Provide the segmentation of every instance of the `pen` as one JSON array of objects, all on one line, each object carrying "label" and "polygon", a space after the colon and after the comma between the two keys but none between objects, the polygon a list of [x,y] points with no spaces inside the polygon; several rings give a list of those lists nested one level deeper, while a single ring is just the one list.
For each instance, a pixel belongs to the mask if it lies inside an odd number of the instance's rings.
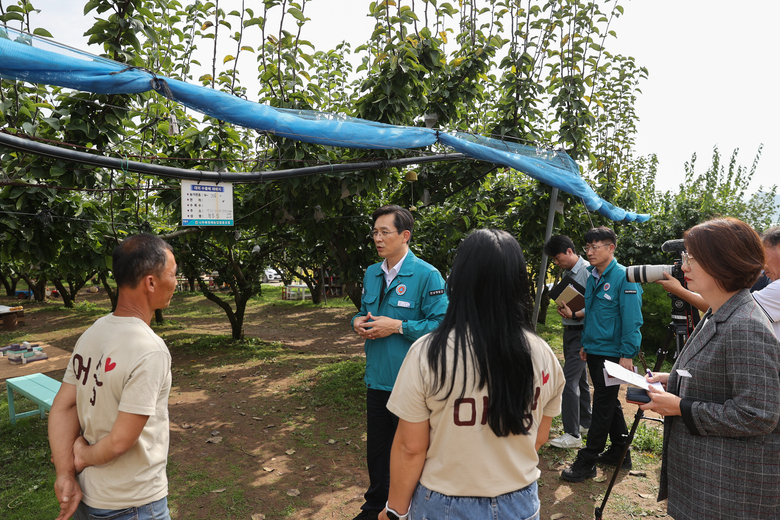
[{"label": "pen", "polygon": [[647,375],[652,378],[653,377],[654,377],[651,371],[649,370],[651,369],[645,368]]}]

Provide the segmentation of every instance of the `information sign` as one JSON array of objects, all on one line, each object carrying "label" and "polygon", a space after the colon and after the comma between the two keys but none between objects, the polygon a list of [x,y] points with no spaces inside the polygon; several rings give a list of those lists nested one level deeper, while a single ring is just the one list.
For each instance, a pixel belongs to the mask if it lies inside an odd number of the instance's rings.
[{"label": "information sign", "polygon": [[182,226],[234,226],[233,211],[233,196],[232,183],[216,183],[181,180],[182,215]]}]

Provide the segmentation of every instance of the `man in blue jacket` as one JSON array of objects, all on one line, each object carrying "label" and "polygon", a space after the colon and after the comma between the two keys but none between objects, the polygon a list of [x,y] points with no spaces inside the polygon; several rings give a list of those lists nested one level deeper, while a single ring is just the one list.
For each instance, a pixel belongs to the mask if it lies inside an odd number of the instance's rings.
[{"label": "man in blue jacket", "polygon": [[[639,352],[641,341],[640,327],[643,323],[641,309],[643,292],[639,284],[627,282],[626,269],[613,258],[617,240],[613,230],[604,226],[589,230],[585,235],[585,251],[591,266],[585,296],[584,330],[581,339],[583,347],[581,356],[587,363],[594,389],[591,424],[585,448],[580,450],[573,464],[562,472],[562,478],[575,483],[597,475],[596,464],[616,465],[628,439],[628,432],[619,398],[620,385],[606,386],[604,376],[604,362],[608,360],[619,364],[629,370],[633,370],[633,359]],[[621,467],[629,470],[632,463],[628,452]],[[604,451],[608,436],[611,442],[610,450]],[[574,319],[581,318],[582,311],[573,314]],[[565,307],[562,311],[571,316],[571,310]]]},{"label": "man in blue jacket", "polygon": [[372,234],[378,253],[385,260],[369,267],[364,277],[361,309],[352,322],[354,331],[365,339],[366,365],[365,381],[367,388],[367,460],[370,482],[361,511],[354,520],[374,520],[385,507],[388,497],[390,453],[398,418],[386,409],[386,405],[394,385],[396,377],[407,352],[413,342],[437,328],[445,315],[448,303],[444,281],[438,270],[415,256],[409,249],[414,221],[412,214],[401,206],[392,205],[379,208],[371,215],[374,222]]}]

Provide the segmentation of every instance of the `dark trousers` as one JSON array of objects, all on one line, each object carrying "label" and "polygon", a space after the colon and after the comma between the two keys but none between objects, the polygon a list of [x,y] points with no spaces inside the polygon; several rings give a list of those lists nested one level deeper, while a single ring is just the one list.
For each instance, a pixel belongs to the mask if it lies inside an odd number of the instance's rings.
[{"label": "dark trousers", "polygon": [[398,423],[398,417],[391,413],[386,406],[392,392],[372,389],[367,389],[367,462],[370,482],[369,487],[364,496],[366,501],[360,509],[382,511],[387,503],[390,483],[390,454],[394,436]]},{"label": "dark trousers", "polygon": [[582,347],[580,339],[582,330],[563,330],[563,347],[565,360],[563,371],[566,382],[564,388],[562,396],[562,420],[565,433],[578,437],[580,426],[589,429],[591,425],[591,397],[586,368],[586,362],[581,359],[580,352]]},{"label": "dark trousers", "polygon": [[619,358],[587,354],[587,363],[594,389],[591,426],[589,430],[586,446],[578,452],[578,459],[594,464],[598,456],[604,450],[608,436],[613,447],[622,449],[628,439],[628,432],[619,398],[620,385],[605,386],[603,370],[605,359],[617,363]]}]

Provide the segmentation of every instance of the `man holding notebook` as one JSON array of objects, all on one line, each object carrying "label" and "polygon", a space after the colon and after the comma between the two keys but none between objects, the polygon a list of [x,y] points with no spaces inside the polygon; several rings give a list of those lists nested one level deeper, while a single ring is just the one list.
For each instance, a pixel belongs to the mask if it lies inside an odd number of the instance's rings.
[{"label": "man holding notebook", "polygon": [[[591,399],[585,363],[580,356],[582,345],[580,339],[584,327],[583,323],[584,309],[577,312],[577,317],[567,317],[561,307],[557,310],[562,317],[563,329],[563,347],[565,362],[563,369],[566,382],[562,399],[562,419],[564,430],[563,435],[549,441],[549,445],[560,448],[579,448],[583,447],[581,434],[587,433],[591,423]],[[576,248],[572,240],[563,234],[552,237],[545,245],[544,251],[556,265],[564,269],[562,284],[567,284],[571,279],[584,289],[589,274],[587,268],[590,264],[575,252]]]}]

